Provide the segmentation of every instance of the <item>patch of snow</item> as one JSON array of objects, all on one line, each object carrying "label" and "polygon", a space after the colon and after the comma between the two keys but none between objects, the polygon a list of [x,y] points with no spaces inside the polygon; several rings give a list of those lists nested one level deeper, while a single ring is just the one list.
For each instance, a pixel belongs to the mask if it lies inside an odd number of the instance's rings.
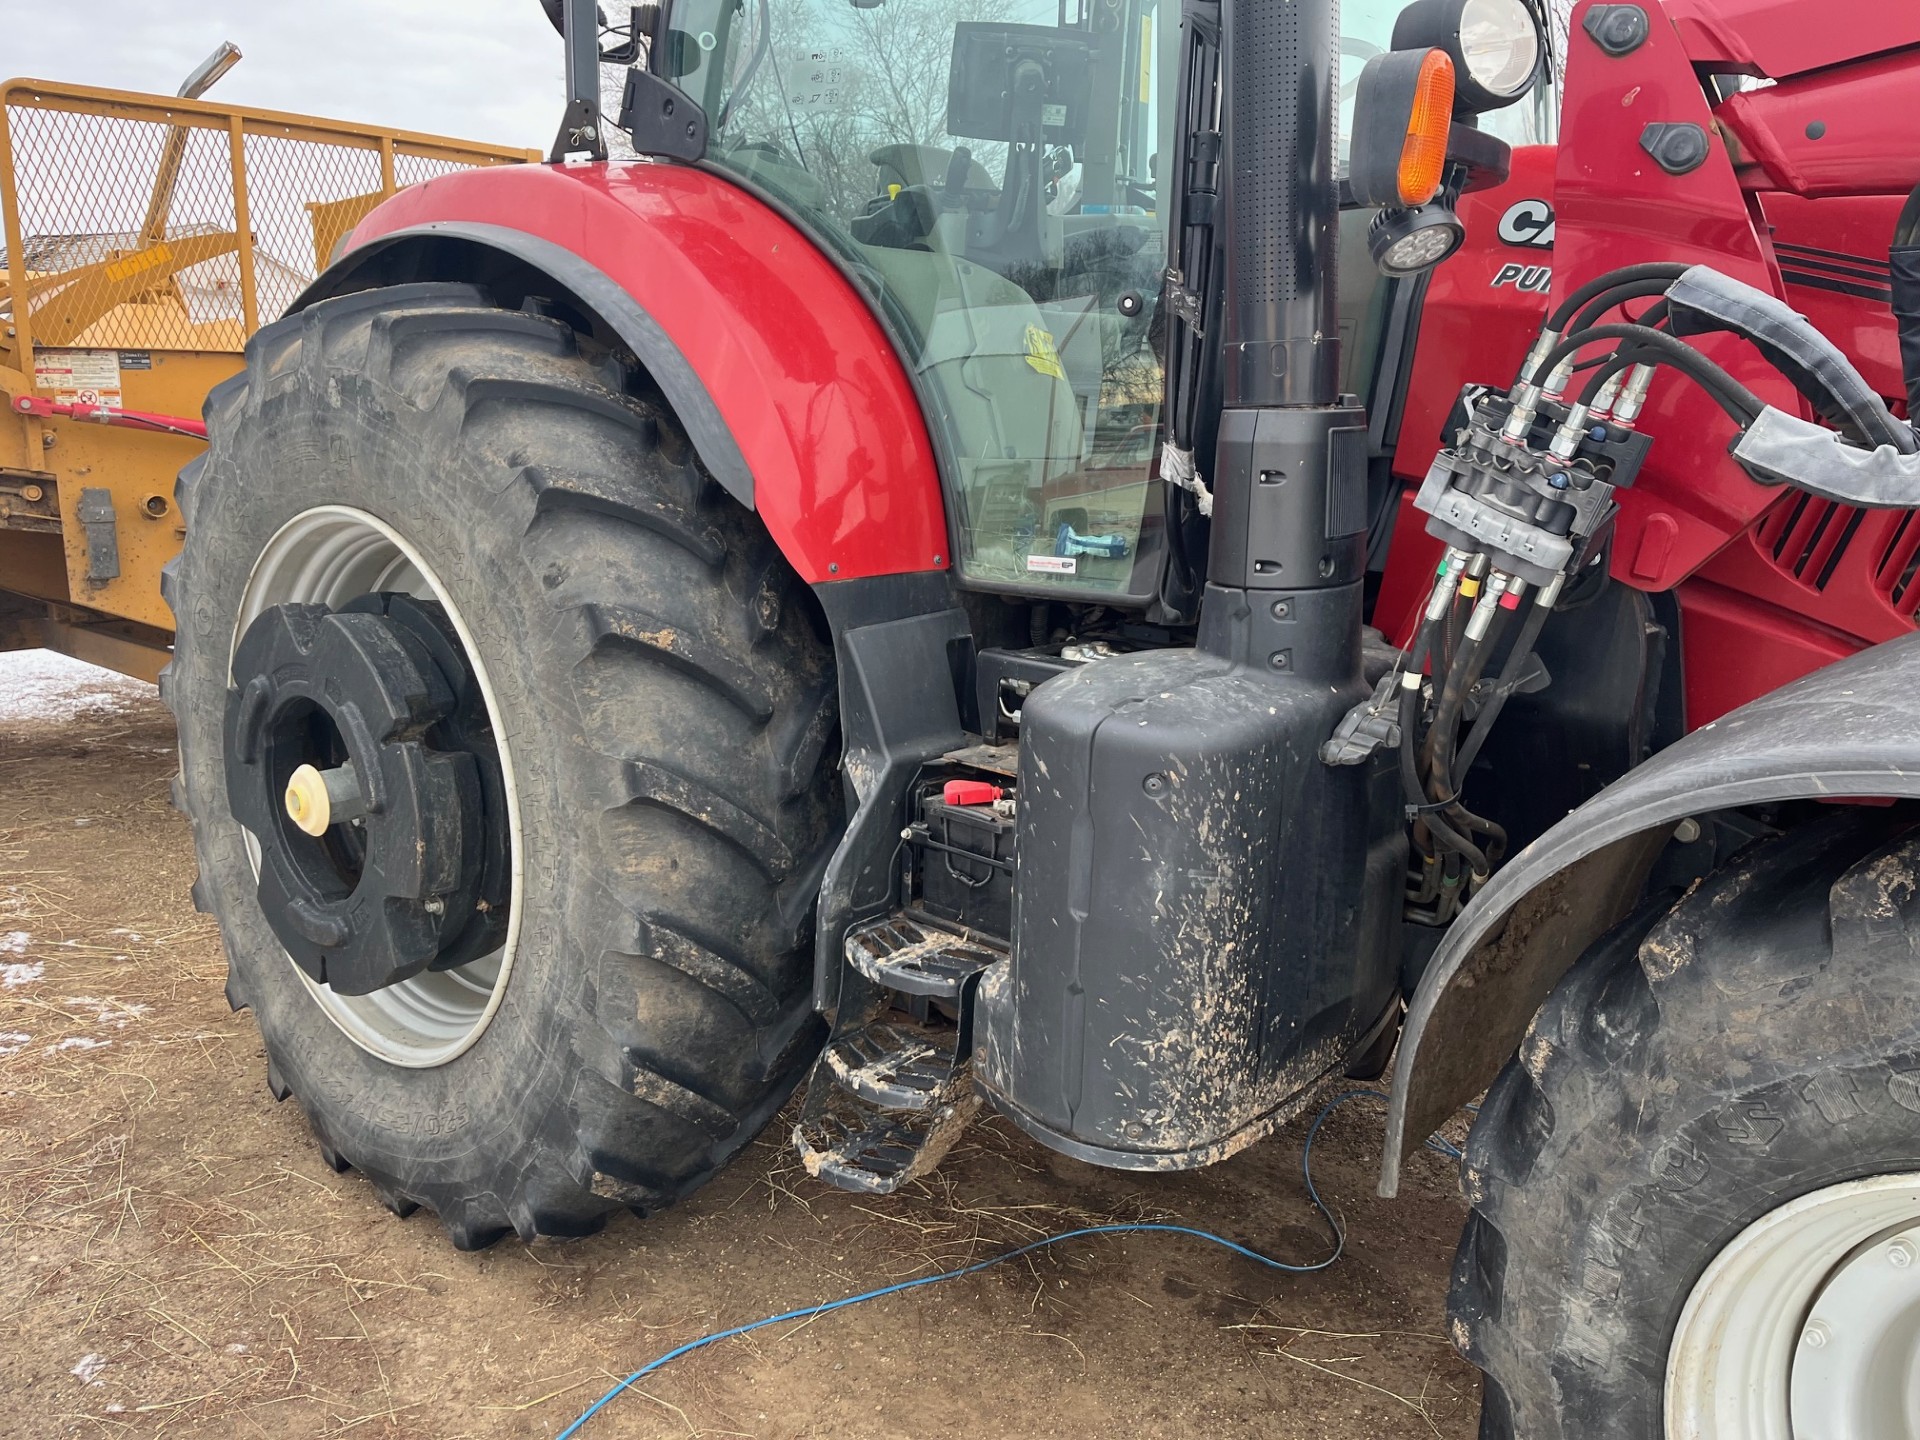
[{"label": "patch of snow", "polygon": [[0,935],[0,953],[22,954],[33,937],[26,931],[12,931]]},{"label": "patch of snow", "polygon": [[109,1047],[112,1042],[85,1036],[74,1036],[63,1039],[48,1047],[48,1054],[74,1049],[85,1050]]},{"label": "patch of snow", "polygon": [[36,982],[44,977],[44,964],[40,962],[8,962],[0,965],[0,988],[11,990]]},{"label": "patch of snow", "polygon": [[102,1383],[99,1377],[107,1366],[107,1360],[104,1355],[96,1353],[87,1353],[69,1372],[78,1378],[85,1384],[92,1385]]},{"label": "patch of snow", "polygon": [[124,1029],[131,1021],[142,1018],[150,1013],[150,1006],[137,1002],[127,1002],[90,996],[64,996],[62,1004],[90,1011],[96,1024],[111,1025],[117,1029]]},{"label": "patch of snow", "polygon": [[86,714],[114,713],[156,693],[152,685],[51,651],[33,650],[0,653],[0,723],[15,721],[64,721]]},{"label": "patch of snow", "polygon": [[228,1354],[243,1355],[249,1353],[249,1348],[246,1344],[238,1342],[228,1344],[225,1348]]},{"label": "patch of snow", "polygon": [[21,1032],[0,1032],[0,1059],[22,1052],[31,1042],[33,1037]]}]

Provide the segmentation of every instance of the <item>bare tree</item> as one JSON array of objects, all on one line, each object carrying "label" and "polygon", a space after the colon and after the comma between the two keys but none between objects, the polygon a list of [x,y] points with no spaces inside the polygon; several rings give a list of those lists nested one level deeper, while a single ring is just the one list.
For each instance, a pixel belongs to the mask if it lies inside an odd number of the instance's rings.
[{"label": "bare tree", "polygon": [[905,143],[946,148],[953,143],[945,131],[949,69],[954,23],[964,20],[1004,21],[1014,16],[1016,0],[887,0],[875,8],[767,5],[764,22],[756,8],[752,34],[744,37],[734,74],[742,74],[763,22],[772,26],[765,62],[749,77],[750,88],[729,119],[725,144],[772,146],[785,153],[819,186],[824,207],[843,218],[860,212],[877,193],[871,155],[883,146]]}]

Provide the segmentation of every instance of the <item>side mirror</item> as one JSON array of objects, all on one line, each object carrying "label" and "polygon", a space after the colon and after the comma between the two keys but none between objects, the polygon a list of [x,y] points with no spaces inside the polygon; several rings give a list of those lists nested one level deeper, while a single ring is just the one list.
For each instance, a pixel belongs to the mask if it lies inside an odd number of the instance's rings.
[{"label": "side mirror", "polygon": [[1398,50],[1438,48],[1449,56],[1456,71],[1455,114],[1463,117],[1509,106],[1528,94],[1538,79],[1546,49],[1536,16],[1521,0],[1414,0],[1397,16],[1391,48]]}]

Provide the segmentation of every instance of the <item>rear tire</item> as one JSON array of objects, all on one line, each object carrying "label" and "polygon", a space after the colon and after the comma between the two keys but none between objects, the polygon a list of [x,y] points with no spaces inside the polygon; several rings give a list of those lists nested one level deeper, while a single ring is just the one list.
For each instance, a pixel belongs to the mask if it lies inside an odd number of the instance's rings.
[{"label": "rear tire", "polygon": [[[182,474],[177,494],[188,537],[166,580],[179,631],[162,691],[179,724],[183,776],[176,795],[192,822],[200,869],[194,899],[218,919],[230,959],[229,1000],[259,1020],[273,1094],[299,1098],[328,1164],[360,1168],[392,1209],[433,1208],[457,1246],[592,1232],[619,1206],[648,1213],[697,1188],[768,1121],[803,1074],[821,1038],[810,995],[813,895],[839,827],[836,696],[831,651],[809,594],[757,523],[703,472],[670,412],[624,393],[627,376],[554,320],[496,309],[468,285],[407,285],[329,300],[260,331],[248,345],[248,369],[209,397],[210,450]],[[261,913],[246,833],[228,811],[222,733],[232,652],[256,557],[327,506],[405,539],[449,613],[464,617],[471,663],[483,676],[512,780],[520,873],[497,1006],[449,1059],[383,1053],[290,960]]]},{"label": "rear tire", "polygon": [[[1912,817],[1868,810],[1827,818],[1753,847],[1670,908],[1654,904],[1591,947],[1540,1010],[1519,1052],[1489,1091],[1466,1148],[1462,1177],[1472,1209],[1456,1260],[1450,1299],[1453,1339],[1485,1373],[1482,1440],[1645,1440],[1668,1432],[1664,1403],[1677,1326],[1710,1263],[1797,1197],[1846,1192],[1848,1181],[1920,1171],[1920,987],[1915,987],[1913,937],[1920,932],[1920,834],[1901,835]],[[1726,1392],[1698,1370],[1676,1392],[1689,1417],[1710,1412]],[[1767,1384],[1799,1384],[1792,1317]],[[1686,1435],[1775,1434],[1767,1427],[1693,1428]]]}]

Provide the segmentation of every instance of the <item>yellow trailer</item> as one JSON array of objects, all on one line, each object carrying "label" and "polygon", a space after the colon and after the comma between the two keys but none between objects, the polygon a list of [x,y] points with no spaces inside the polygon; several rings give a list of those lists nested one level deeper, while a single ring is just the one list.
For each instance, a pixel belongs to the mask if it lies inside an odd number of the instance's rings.
[{"label": "yellow trailer", "polygon": [[360,218],[396,190],[456,169],[539,159],[535,152],[320,118],[178,98],[21,79],[0,84],[0,402],[0,650],[46,647],[151,680],[168,659],[173,620],[158,588],[161,567],[178,551],[184,532],[172,501],[174,476],[202,447],[199,417],[208,390],[239,369],[246,337],[282,312],[316,276]]}]

